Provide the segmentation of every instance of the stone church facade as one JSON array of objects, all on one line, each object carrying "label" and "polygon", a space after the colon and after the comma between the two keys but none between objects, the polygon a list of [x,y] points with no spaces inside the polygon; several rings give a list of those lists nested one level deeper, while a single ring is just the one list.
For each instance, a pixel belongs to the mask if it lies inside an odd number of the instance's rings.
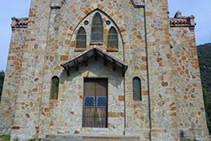
[{"label": "stone church facade", "polygon": [[109,1],[101,0],[31,0],[29,18],[12,18],[12,34],[2,98],[0,106],[0,134],[11,134],[12,138],[26,139],[37,138],[44,138],[48,135],[75,135],[89,138],[98,136],[104,138],[127,137],[128,140],[178,140],[183,137],[194,138],[201,140],[208,140],[208,135],[199,69],[194,30],[195,24],[193,16],[185,17],[178,11],[173,19],[169,17],[167,0],[113,0]]}]

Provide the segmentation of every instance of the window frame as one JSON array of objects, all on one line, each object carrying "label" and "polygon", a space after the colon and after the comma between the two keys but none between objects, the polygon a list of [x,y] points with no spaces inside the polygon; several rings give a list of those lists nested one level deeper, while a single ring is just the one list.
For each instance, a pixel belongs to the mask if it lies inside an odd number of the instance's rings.
[{"label": "window frame", "polygon": [[[94,44],[92,45],[97,44],[103,44],[104,38],[104,26],[102,17],[100,13],[98,12],[96,12],[93,17],[92,19],[91,30],[91,36],[90,40],[91,44]],[[99,15],[100,19],[102,23],[101,28],[102,26],[102,32],[98,32],[102,34],[101,37],[102,35],[102,40],[93,40],[93,26],[94,20],[97,15]]]},{"label": "window frame", "polygon": [[[107,43],[106,47],[107,45],[107,50],[118,50],[119,48],[119,44],[118,33],[115,27],[113,26],[111,26],[108,32],[107,39]],[[117,47],[113,47],[109,48],[108,43],[109,45],[109,35],[111,34],[109,34],[112,28],[113,29],[114,29],[116,33],[115,37],[116,35],[117,39],[117,42],[116,40],[117,44]]]},{"label": "window frame", "polygon": [[[50,96],[50,100],[58,100],[59,88],[59,82],[60,80],[58,76],[53,76],[51,79],[51,83]],[[52,87],[54,86],[53,82],[54,84],[53,80],[56,79],[57,80],[56,89],[56,98],[55,95],[55,91],[54,93],[55,89],[55,88]]]},{"label": "window frame", "polygon": [[[82,25],[77,32],[76,36],[75,45],[75,50],[86,50],[87,46],[87,34],[85,29]],[[78,37],[80,35],[79,32],[81,29],[85,32],[85,47],[77,47]]]},{"label": "window frame", "polygon": [[[142,92],[141,83],[141,79],[138,77],[134,77],[132,81],[133,95],[133,101],[142,101],[142,93],[141,90]],[[134,83],[136,82],[133,82],[137,79],[139,82],[138,86],[139,84],[139,88],[136,89],[136,91],[139,91],[139,94],[136,94],[134,89],[135,87],[134,88],[135,84]],[[137,90],[138,89],[140,90]],[[138,95],[138,96],[137,97],[137,95]]]}]

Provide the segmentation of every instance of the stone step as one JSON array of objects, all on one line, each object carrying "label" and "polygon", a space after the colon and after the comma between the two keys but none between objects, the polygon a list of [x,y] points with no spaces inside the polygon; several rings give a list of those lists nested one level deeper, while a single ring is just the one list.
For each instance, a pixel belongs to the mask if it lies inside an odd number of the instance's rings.
[{"label": "stone step", "polygon": [[119,135],[121,136],[114,135],[96,136],[80,135],[47,135],[46,138],[40,140],[43,141],[103,141],[101,140],[108,141],[139,141],[140,139],[139,137],[135,136],[127,136]]}]

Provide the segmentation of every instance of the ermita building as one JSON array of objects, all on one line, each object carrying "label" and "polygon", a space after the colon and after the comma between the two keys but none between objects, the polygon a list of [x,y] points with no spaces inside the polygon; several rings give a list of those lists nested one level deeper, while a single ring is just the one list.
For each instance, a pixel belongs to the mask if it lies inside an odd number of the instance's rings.
[{"label": "ermita building", "polygon": [[199,69],[194,30],[195,25],[194,16],[183,17],[179,10],[173,18],[169,18],[168,5],[166,0],[112,0],[108,1],[102,0],[31,0],[29,18],[12,18],[12,34],[2,97],[0,107],[0,134],[11,134],[12,139],[16,138],[23,140],[35,138],[81,140],[166,140],[175,141],[181,138],[194,138],[200,140],[208,140],[208,131],[206,123],[205,111]]}]

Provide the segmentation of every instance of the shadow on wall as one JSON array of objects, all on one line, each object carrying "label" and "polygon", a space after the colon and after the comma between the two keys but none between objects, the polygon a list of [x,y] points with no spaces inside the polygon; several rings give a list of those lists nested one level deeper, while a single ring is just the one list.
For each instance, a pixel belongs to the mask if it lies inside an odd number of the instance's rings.
[{"label": "shadow on wall", "polygon": [[3,85],[5,74],[6,73],[2,70],[0,73],[0,103],[1,101],[2,92],[3,88]]},{"label": "shadow on wall", "polygon": [[[112,82],[114,81],[109,81],[109,83],[113,85],[113,86],[117,88],[122,82],[123,81],[122,72],[122,68],[116,67],[116,69],[117,70],[113,71],[113,64],[110,62],[107,63],[105,67],[103,61],[103,60],[99,55],[97,62],[94,57],[89,58],[88,66],[86,66],[86,64],[82,62],[79,67],[79,68],[78,72],[74,66],[70,68],[70,73],[69,71],[70,76],[67,76],[67,74],[66,70],[63,71],[59,77],[61,78],[60,81],[61,84],[64,84],[65,80],[66,81],[72,82],[75,78],[79,77],[88,78],[96,78],[94,77],[101,78],[105,78],[108,76],[111,78],[109,79],[113,79],[112,75],[114,75],[118,77],[122,78],[121,81],[115,81],[115,83]],[[85,73],[85,72],[87,72],[86,76]]]}]

